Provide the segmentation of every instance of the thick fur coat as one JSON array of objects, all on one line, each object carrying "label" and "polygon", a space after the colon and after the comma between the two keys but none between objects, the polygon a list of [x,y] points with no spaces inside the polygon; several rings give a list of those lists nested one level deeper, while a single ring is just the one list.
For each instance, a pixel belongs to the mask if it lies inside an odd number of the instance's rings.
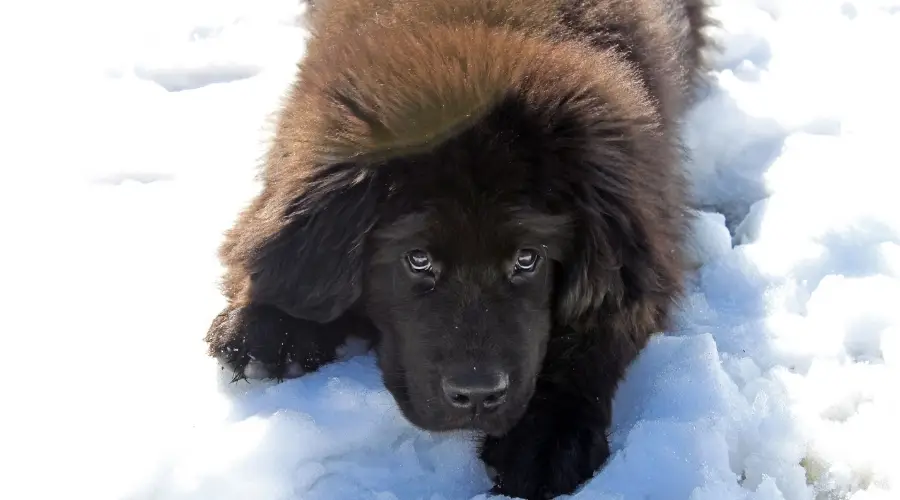
[{"label": "thick fur coat", "polygon": [[602,466],[609,454],[607,436],[615,388],[651,334],[665,331],[682,288],[688,215],[678,124],[703,73],[705,6],[697,0],[319,0],[309,15],[311,36],[295,82],[280,110],[276,134],[262,170],[263,189],[228,232],[220,254],[227,271],[222,283],[228,306],[214,319],[207,336],[210,352],[241,377],[282,379],[301,375],[335,359],[335,350],[350,334],[372,337],[386,386],[407,418],[421,428],[436,431],[466,428],[484,431],[480,455],[496,472],[494,492],[535,499],[572,492]]}]

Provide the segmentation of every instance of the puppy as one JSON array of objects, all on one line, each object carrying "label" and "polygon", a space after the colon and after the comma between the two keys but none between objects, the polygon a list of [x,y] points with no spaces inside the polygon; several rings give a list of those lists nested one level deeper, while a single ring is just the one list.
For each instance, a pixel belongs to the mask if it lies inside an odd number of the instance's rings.
[{"label": "puppy", "polygon": [[684,245],[688,213],[677,124],[704,72],[701,54],[709,44],[701,33],[708,22],[703,0],[331,0],[316,3],[309,16],[311,35],[296,79],[279,112],[277,130],[262,171],[263,189],[228,231],[219,256],[227,269],[222,287],[228,306],[214,319],[206,337],[210,354],[234,371],[235,378],[295,378],[335,359],[335,350],[350,334],[372,337],[385,384],[408,421],[424,430],[476,429],[484,433],[479,456],[497,472],[493,493],[531,499],[572,493],[604,464],[610,454],[607,437],[615,388],[651,335],[668,329],[673,306],[682,294]]}]

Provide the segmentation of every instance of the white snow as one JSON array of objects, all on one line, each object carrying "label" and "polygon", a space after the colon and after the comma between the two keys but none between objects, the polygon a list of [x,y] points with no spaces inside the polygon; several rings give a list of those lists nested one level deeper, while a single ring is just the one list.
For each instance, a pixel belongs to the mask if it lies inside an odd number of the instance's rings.
[{"label": "white snow", "polygon": [[[293,0],[38,0],[0,6],[0,222],[3,226],[0,333],[7,368],[0,417],[0,497],[11,499],[481,499],[490,482],[466,434],[434,437],[406,424],[382,385],[371,355],[352,349],[346,360],[289,383],[229,383],[203,351],[202,335],[223,302],[215,286],[220,270],[214,254],[222,232],[255,191],[254,166],[266,143],[268,120],[303,51],[303,30],[294,22],[304,7]],[[612,438],[615,455],[576,498],[694,500],[900,499],[900,173],[896,116],[900,115],[900,0],[723,0],[714,13],[724,24],[714,32],[725,46],[713,73],[714,88],[689,116],[687,133],[696,196],[705,209],[696,226],[693,256],[698,267],[676,331],[654,340],[633,368],[617,397]]]}]

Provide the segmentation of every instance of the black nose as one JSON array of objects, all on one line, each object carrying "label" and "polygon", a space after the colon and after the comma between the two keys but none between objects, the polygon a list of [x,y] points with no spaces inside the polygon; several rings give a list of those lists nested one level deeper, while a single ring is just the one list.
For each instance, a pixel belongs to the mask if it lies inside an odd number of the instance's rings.
[{"label": "black nose", "polygon": [[492,409],[500,406],[506,401],[509,379],[508,374],[504,372],[495,372],[491,373],[467,373],[463,375],[447,376],[442,379],[442,388],[446,397],[450,404],[458,408],[473,409]]}]

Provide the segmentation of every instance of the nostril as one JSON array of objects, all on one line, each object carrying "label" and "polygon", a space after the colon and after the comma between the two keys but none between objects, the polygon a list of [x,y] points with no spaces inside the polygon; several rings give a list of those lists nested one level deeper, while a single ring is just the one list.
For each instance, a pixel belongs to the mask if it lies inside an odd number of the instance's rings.
[{"label": "nostril", "polygon": [[470,406],[471,402],[468,396],[459,393],[449,394],[452,403],[457,406],[462,407],[466,407]]},{"label": "nostril", "polygon": [[447,399],[453,406],[460,408],[470,408],[473,404],[472,400],[473,392],[471,387],[461,384],[452,378],[445,378],[442,382],[442,388]]},{"label": "nostril", "polygon": [[487,374],[468,374],[446,377],[442,381],[442,388],[448,402],[453,406],[466,409],[476,407],[487,409],[495,408],[506,402],[509,383],[508,374],[500,372]]},{"label": "nostril", "polygon": [[507,392],[505,388],[489,394],[483,399],[482,405],[486,408],[492,408],[500,405],[504,403],[506,399]]}]

